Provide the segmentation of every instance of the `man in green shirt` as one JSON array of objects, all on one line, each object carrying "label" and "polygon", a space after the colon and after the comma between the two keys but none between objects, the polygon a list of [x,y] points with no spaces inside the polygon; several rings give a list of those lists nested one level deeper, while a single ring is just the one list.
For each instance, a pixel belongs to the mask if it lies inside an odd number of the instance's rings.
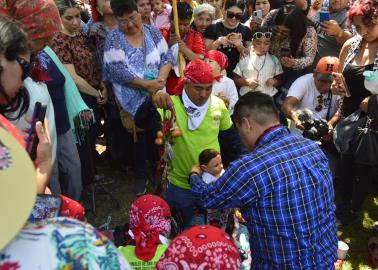
[{"label": "man in green shirt", "polygon": [[157,108],[167,109],[173,107],[176,115],[176,123],[181,131],[182,135],[174,139],[173,149],[174,157],[168,173],[169,182],[170,182],[166,195],[166,200],[170,206],[179,210],[183,216],[185,228],[190,226],[195,207],[196,198],[192,195],[188,181],[189,174],[193,165],[198,163],[198,155],[205,149],[211,148],[219,151],[220,149],[218,138],[220,132],[232,133],[227,143],[231,145],[235,146],[235,152],[239,151],[241,143],[238,137],[232,136],[235,133],[229,132],[233,130],[231,118],[223,101],[217,97],[211,95],[214,78],[210,66],[202,60],[192,60],[187,66],[184,71],[184,79],[182,85],[183,88],[181,96],[171,96],[162,91],[158,91],[153,99],[154,103]]}]

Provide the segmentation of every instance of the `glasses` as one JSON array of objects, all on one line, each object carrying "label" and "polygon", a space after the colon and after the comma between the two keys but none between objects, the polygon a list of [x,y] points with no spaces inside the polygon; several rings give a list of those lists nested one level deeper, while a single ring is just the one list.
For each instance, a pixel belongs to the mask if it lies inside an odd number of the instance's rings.
[{"label": "glasses", "polygon": [[325,100],[323,96],[324,95],[319,95],[317,98],[318,105],[315,107],[315,111],[318,112],[322,111],[323,110],[323,106],[326,107],[330,106],[331,100],[330,96],[329,98],[328,96]]},{"label": "glasses", "polygon": [[137,15],[132,15],[134,16],[129,17],[129,19],[117,19],[119,24],[122,25],[126,26],[127,25],[130,23],[136,24],[135,23],[135,22],[137,19]]},{"label": "glasses", "polygon": [[28,77],[30,76],[31,72],[31,64],[29,62],[22,58],[18,56],[16,56],[15,59],[19,64],[21,67],[23,73],[22,76],[22,80],[24,80]]},{"label": "glasses", "polygon": [[259,39],[263,38],[263,37],[267,39],[271,39],[272,35],[272,33],[270,32],[255,32],[253,35],[253,39]]},{"label": "glasses", "polygon": [[226,14],[227,18],[230,19],[235,18],[237,20],[241,20],[243,16],[243,14],[239,13],[234,13],[230,11],[227,11]]}]

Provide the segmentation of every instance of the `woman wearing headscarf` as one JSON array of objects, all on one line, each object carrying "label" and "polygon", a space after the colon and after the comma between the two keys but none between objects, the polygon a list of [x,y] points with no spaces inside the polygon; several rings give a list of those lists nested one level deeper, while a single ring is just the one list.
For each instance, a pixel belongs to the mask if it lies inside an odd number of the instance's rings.
[{"label": "woman wearing headscarf", "polygon": [[168,237],[171,231],[171,213],[168,204],[158,196],[148,194],[140,197],[134,201],[129,209],[129,234],[133,240],[132,243],[124,247],[118,247],[121,252],[133,267],[146,269],[144,270],[154,269],[155,265],[166,249],[168,244]]},{"label": "woman wearing headscarf", "polygon": [[212,226],[204,225],[199,225],[187,230],[175,238],[170,244],[168,248],[160,259],[155,268],[157,270],[165,270],[170,269],[183,270],[200,269],[223,270],[228,269],[239,270],[241,269],[240,254],[231,237],[226,233],[220,229]]},{"label": "woman wearing headscarf", "polygon": [[205,3],[198,6],[193,9],[193,21],[191,25],[193,29],[203,34],[206,30],[212,23],[215,17],[215,8],[209,4]]}]

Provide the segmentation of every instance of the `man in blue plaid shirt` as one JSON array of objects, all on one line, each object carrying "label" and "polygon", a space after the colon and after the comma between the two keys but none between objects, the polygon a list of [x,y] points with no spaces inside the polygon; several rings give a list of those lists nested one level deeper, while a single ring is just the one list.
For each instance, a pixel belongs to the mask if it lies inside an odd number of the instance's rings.
[{"label": "man in blue plaid shirt", "polygon": [[203,207],[212,209],[241,207],[242,216],[246,220],[250,236],[250,242],[252,257],[252,269],[264,270],[301,269],[334,269],[334,263],[337,259],[337,241],[333,183],[327,159],[319,147],[313,142],[299,136],[294,136],[290,134],[287,128],[280,125],[278,113],[270,97],[262,93],[254,92],[241,97],[235,106],[234,117],[241,137],[250,152],[231,164],[224,174],[216,181],[207,185],[200,177],[201,171],[198,166],[194,166],[190,177],[191,190],[199,199]]}]

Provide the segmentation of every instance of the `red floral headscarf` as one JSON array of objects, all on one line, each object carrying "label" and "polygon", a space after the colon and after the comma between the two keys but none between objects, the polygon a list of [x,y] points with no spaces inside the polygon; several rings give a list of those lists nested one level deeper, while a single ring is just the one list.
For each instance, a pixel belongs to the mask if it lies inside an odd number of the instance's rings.
[{"label": "red floral headscarf", "polygon": [[163,255],[158,262],[155,268],[157,270],[164,270],[168,269],[181,270],[188,270],[192,269],[201,270],[216,270],[231,269],[236,270],[241,269],[240,255],[237,248],[229,235],[222,230],[213,226],[203,225],[196,226],[184,232],[173,240]]},{"label": "red floral headscarf", "polygon": [[53,36],[56,33],[60,32],[62,28],[62,24],[58,10],[53,0],[0,0],[0,14],[4,14],[8,15],[16,20],[20,22],[21,28],[27,33],[29,38],[34,40]]},{"label": "red floral headscarf", "polygon": [[204,59],[210,59],[217,62],[220,66],[222,71],[223,70],[228,67],[228,60],[227,56],[223,53],[219,51],[215,50],[210,50],[205,54]]},{"label": "red floral headscarf", "polygon": [[0,113],[0,127],[1,127],[8,131],[24,148],[25,146],[25,139],[23,135],[19,129],[15,126],[7,119],[2,115]]},{"label": "red floral headscarf", "polygon": [[139,259],[146,262],[152,259],[155,255],[157,247],[161,242],[159,238],[159,234],[164,236],[170,233],[171,227],[171,219],[170,221],[171,213],[168,204],[158,196],[147,194],[136,199],[131,206],[129,210],[129,227],[133,234],[136,243],[135,254]]}]

